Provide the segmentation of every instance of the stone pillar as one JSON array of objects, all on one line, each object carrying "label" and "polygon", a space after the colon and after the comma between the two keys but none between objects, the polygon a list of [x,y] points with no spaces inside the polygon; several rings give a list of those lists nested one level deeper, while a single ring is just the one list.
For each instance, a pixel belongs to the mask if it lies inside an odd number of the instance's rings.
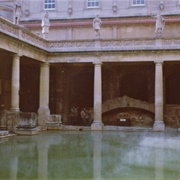
[{"label": "stone pillar", "polygon": [[153,129],[156,131],[164,131],[165,129],[165,125],[163,119],[163,104],[164,106],[163,99],[163,62],[154,62],[156,63],[155,68],[155,120]]},{"label": "stone pillar", "polygon": [[11,91],[11,110],[17,112],[19,111],[19,97],[20,81],[20,56],[16,54],[13,58],[12,69]]},{"label": "stone pillar", "polygon": [[67,38],[68,40],[72,40],[72,31],[73,31],[72,27],[68,27],[67,30]]},{"label": "stone pillar", "polygon": [[94,130],[102,130],[104,125],[103,126],[102,119],[102,85],[101,64],[102,64],[99,60],[98,62],[94,62],[95,67],[94,68],[94,120],[91,126],[91,129]]},{"label": "stone pillar", "polygon": [[112,29],[112,37],[113,39],[117,39],[117,30],[118,30],[117,26],[113,26]]},{"label": "stone pillar", "polygon": [[162,38],[156,38],[155,42],[156,46],[161,47],[162,47],[163,43]]},{"label": "stone pillar", "polygon": [[49,64],[47,63],[43,63],[42,65],[41,63],[40,76],[40,91],[39,96],[40,94],[39,103],[38,118],[38,122],[42,130],[45,130],[46,128],[46,123],[48,115],[50,115],[49,104]]}]

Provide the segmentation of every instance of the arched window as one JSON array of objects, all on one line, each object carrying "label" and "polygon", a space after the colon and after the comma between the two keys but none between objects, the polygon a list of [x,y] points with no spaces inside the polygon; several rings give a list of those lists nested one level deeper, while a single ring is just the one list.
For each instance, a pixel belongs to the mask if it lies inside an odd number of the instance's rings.
[{"label": "arched window", "polygon": [[55,0],[44,0],[44,9],[47,10],[54,10],[55,8]]}]

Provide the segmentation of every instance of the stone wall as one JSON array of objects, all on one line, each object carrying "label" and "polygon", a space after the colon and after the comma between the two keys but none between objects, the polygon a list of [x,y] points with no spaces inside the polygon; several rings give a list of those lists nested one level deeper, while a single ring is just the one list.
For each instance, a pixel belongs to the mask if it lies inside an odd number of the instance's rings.
[{"label": "stone wall", "polygon": [[[102,17],[116,17],[137,16],[146,16],[151,14],[149,13],[156,13],[159,9],[159,5],[160,1],[150,0],[146,0],[144,5],[139,5],[133,6],[132,1],[133,0],[116,0],[118,1],[102,0],[98,2],[100,2],[99,7],[95,8],[88,8],[87,5],[87,0],[73,0],[69,1],[65,0],[58,0],[57,2],[56,0],[56,5],[55,9],[49,11],[50,17],[52,19],[69,19],[86,18],[90,18],[95,17],[96,14],[98,14]],[[36,0],[22,0],[22,12],[23,10],[22,20],[26,21],[27,20],[37,20],[41,19],[44,15],[46,10],[44,8],[44,1],[42,0],[38,0],[38,4]],[[162,2],[164,2],[164,9],[162,9],[163,13],[168,13],[166,14],[175,13],[173,14],[179,13],[180,8],[179,3],[176,2],[179,0],[167,0]],[[69,6],[72,9],[71,13],[68,13]],[[114,3],[115,1],[116,10],[113,10]]]},{"label": "stone wall", "polygon": [[166,127],[168,127],[179,128],[180,126],[180,105],[166,105],[165,108],[164,119]]},{"label": "stone wall", "polygon": [[[137,100],[128,97],[128,102],[127,99],[122,97],[123,98],[117,98],[113,100],[106,101],[103,105],[103,123],[106,125],[120,125],[120,121],[124,119],[126,119],[130,122],[130,126],[135,126],[152,127],[154,122],[154,112],[150,110],[154,109],[154,105],[147,102],[146,106],[144,102]],[[180,105],[165,105],[164,110],[164,119],[165,125],[166,127],[179,128],[180,126]],[[132,104],[128,108],[127,104]],[[148,104],[149,104],[149,111],[148,108]]]}]

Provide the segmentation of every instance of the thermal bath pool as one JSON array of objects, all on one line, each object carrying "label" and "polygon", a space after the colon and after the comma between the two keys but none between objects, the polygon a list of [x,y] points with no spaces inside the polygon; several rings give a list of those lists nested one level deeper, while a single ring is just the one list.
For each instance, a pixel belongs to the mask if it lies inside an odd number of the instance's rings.
[{"label": "thermal bath pool", "polygon": [[62,179],[98,179],[111,180],[115,179],[119,180],[134,179],[140,180],[153,179],[157,180],[162,179],[176,180],[180,179],[180,134],[177,132],[107,132],[64,131],[60,132],[46,132],[33,136],[17,136],[9,138],[0,139],[0,179],[24,179],[22,180],[29,179],[31,180],[36,179],[42,180],[49,179],[55,180]]}]

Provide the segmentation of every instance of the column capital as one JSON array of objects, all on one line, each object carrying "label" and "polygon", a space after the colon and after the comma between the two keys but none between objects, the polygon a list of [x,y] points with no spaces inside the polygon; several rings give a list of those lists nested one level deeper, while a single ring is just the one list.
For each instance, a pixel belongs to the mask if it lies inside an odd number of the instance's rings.
[{"label": "column capital", "polygon": [[13,54],[13,58],[16,58],[14,59],[19,58],[23,55],[17,54]]},{"label": "column capital", "polygon": [[95,65],[102,65],[102,62],[99,60],[95,61],[92,63]]},{"label": "column capital", "polygon": [[118,29],[118,26],[116,25],[114,25],[113,24],[112,29]]},{"label": "column capital", "polygon": [[72,30],[73,28],[74,27],[71,26],[67,27],[67,30]]},{"label": "column capital", "polygon": [[158,65],[162,64],[163,66],[164,61],[159,61],[155,60],[154,63],[156,64],[160,64]]},{"label": "column capital", "polygon": [[41,62],[41,66],[49,66],[51,65],[47,62],[43,62],[42,64]]}]

